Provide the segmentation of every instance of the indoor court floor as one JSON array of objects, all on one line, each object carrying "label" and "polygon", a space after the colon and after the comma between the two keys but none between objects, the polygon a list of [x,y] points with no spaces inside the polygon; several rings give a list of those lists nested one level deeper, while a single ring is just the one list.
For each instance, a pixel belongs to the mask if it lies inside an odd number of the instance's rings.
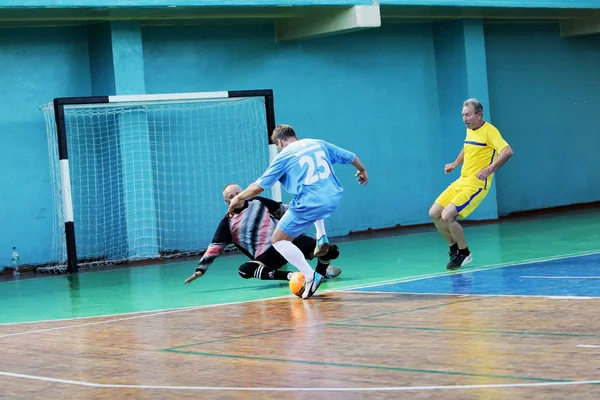
[{"label": "indoor court floor", "polygon": [[371,398],[492,399],[600,399],[600,212],[591,211],[516,220],[468,227],[466,233],[475,262],[455,272],[446,271],[447,247],[436,231],[390,235],[340,242],[341,254],[335,264],[344,269],[340,277],[326,281],[312,299],[303,300],[291,295],[286,282],[242,280],[236,272],[244,257],[232,254],[217,259],[205,276],[186,286],[182,283],[194,270],[197,260],[83,273],[74,276],[12,277],[0,282],[0,348],[0,398],[14,399],[51,398],[131,398],[172,399],[192,398],[329,399]]}]

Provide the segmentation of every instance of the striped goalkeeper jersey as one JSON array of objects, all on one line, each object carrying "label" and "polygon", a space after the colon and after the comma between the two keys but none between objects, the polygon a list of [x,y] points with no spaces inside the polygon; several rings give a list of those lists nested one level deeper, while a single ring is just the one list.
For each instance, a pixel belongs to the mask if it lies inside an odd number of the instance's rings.
[{"label": "striped goalkeeper jersey", "polygon": [[235,210],[232,216],[227,216],[222,219],[214,235],[212,242],[198,264],[205,269],[220,255],[227,245],[232,244],[253,260],[272,246],[271,239],[272,234],[276,227],[279,219],[286,212],[287,206],[273,200],[261,197],[255,197],[245,201],[244,205],[240,210]]}]

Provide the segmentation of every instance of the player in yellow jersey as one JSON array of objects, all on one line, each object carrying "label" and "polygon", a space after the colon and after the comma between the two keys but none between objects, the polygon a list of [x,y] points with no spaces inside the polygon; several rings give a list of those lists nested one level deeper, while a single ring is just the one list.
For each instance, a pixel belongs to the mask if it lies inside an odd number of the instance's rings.
[{"label": "player in yellow jersey", "polygon": [[438,230],[447,242],[450,248],[450,261],[447,265],[446,269],[456,269],[471,262],[473,258],[468,248],[462,227],[457,221],[457,217],[463,219],[473,212],[487,195],[492,182],[494,172],[504,164],[513,154],[512,149],[493,125],[483,120],[483,107],[477,99],[468,99],[463,103],[462,116],[467,129],[463,148],[454,162],[446,165],[444,169],[446,174],[451,172],[463,162],[461,176],[447,187],[444,192],[440,194],[430,209],[429,214]]}]

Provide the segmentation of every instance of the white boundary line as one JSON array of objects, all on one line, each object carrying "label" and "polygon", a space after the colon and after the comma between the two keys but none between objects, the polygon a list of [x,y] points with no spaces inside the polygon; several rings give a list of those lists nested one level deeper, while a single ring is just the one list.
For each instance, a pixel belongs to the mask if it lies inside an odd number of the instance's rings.
[{"label": "white boundary line", "polygon": [[[130,317],[126,317],[86,323],[55,327],[29,331],[11,333],[2,335],[0,335],[0,339],[7,337],[38,333],[74,328],[88,326],[104,324],[115,322],[123,321],[170,314],[185,312],[228,305],[232,305],[278,299],[292,297],[293,295],[284,296],[261,299],[244,301],[195,306],[183,308],[158,310],[137,312],[138,313],[127,313],[98,316],[77,318],[58,320],[49,320],[24,323],[22,324],[44,323],[59,321],[68,321],[84,319],[99,318],[108,318],[112,316],[139,314],[145,314],[143,315],[137,315]],[[4,326],[17,325],[22,323],[1,324],[0,327]]]},{"label": "white boundary line", "polygon": [[97,325],[105,324],[115,322],[137,319],[161,315],[184,312],[193,310],[193,308],[188,309],[180,310],[174,310],[162,312],[123,318],[112,319],[101,321],[91,322],[87,323],[56,327],[11,333],[0,335],[0,339],[8,337],[48,332],[67,329],[81,327]]},{"label": "white boundary line", "polygon": [[304,387],[290,388],[292,387],[268,387],[264,388],[252,387],[234,387],[178,386],[138,385],[116,384],[106,384],[81,381],[59,379],[32,375],[20,374],[0,371],[0,376],[4,376],[64,384],[100,388],[124,388],[165,390],[228,391],[258,391],[281,392],[291,391],[300,392],[332,392],[336,391],[351,392],[394,391],[415,391],[438,390],[465,389],[498,388],[533,387],[564,386],[599,384],[600,380],[559,382],[554,382],[503,384],[458,385],[432,386],[410,386],[388,387],[328,388]]},{"label": "white boundary line", "polygon": [[520,278],[533,279],[600,279],[600,276],[538,276],[532,275],[534,276],[520,276]]},{"label": "white boundary line", "polygon": [[128,315],[146,314],[153,313],[159,313],[167,311],[181,311],[215,306],[223,304],[217,304],[215,305],[201,305],[185,307],[181,307],[166,309],[161,309],[142,311],[100,315],[80,317],[67,318],[59,319],[41,320],[35,321],[17,322],[5,323],[0,324],[0,327],[18,325],[26,325],[42,323],[61,322],[79,320],[84,320],[98,318],[107,318]]},{"label": "white boundary line", "polygon": [[443,272],[412,277],[407,279],[405,278],[399,278],[371,284],[350,286],[339,290],[342,291],[365,288],[397,283],[408,282],[436,277],[460,274],[464,274],[507,267],[524,265],[545,262],[582,256],[595,255],[600,254],[599,250],[585,252],[573,253],[543,258],[536,258],[513,262],[492,264],[478,268],[462,270],[457,270],[450,272],[445,271]]},{"label": "white boundary line", "polygon": [[401,295],[405,294],[410,295],[441,296],[462,297],[509,297],[532,298],[543,298],[557,300],[589,300],[600,299],[600,297],[584,296],[561,296],[539,295],[507,295],[485,294],[480,294],[474,293],[470,294],[454,293],[445,293],[437,292],[439,293],[419,292],[398,292],[376,291],[366,291],[354,290],[349,293],[355,293],[368,294],[372,293],[383,294],[396,294]]},{"label": "white boundary line", "polygon": [[[126,315],[147,314],[135,316],[81,324],[30,331],[0,335],[0,338],[20,335],[86,326],[154,316],[189,311],[198,309],[240,304],[293,297],[293,295],[286,295],[245,301],[193,306],[171,309],[162,309],[101,315],[82,317],[58,319],[24,322],[2,323],[0,327],[9,326],[66,321],[83,320],[95,318],[108,318]],[[443,276],[468,273],[513,266],[530,264],[540,262],[545,262],[573,257],[600,254],[600,251],[586,251],[588,252],[571,253],[552,257],[529,259],[505,263],[492,264],[488,266],[470,270],[466,270],[449,273],[445,271],[437,273],[421,275],[409,278],[398,278],[365,285],[357,285],[321,291],[320,293],[343,292],[349,291],[349,293],[390,293],[386,292],[357,291],[353,290],[390,284],[408,282]],[[494,295],[477,295],[461,294],[461,296],[496,296]],[[432,293],[438,295],[458,295],[452,294]],[[515,296],[518,297],[537,297],[535,296]],[[428,294],[426,293],[413,293],[416,294]],[[548,296],[536,296],[539,297],[550,297]],[[577,297],[578,300],[583,297]]]}]

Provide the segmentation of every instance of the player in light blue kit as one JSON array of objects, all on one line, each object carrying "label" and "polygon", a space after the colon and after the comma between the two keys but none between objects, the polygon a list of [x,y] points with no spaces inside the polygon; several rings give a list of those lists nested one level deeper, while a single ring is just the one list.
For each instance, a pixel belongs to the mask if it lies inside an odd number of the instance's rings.
[{"label": "player in light blue kit", "polygon": [[287,191],[295,197],[273,233],[271,241],[276,250],[291,264],[300,270],[305,277],[305,284],[302,297],[307,298],[313,295],[323,280],[323,276],[315,272],[308,263],[300,249],[291,241],[313,223],[317,231],[317,245],[313,254],[317,257],[326,253],[329,247],[323,220],[331,215],[337,208],[342,197],[343,189],[332,168],[333,163],[351,164],[359,170],[356,174],[359,184],[368,184],[368,175],[366,169],[357,156],[353,153],[321,140],[309,139],[298,139],[292,127],[288,125],[278,125],[273,132],[272,139],[280,152],[260,178],[230,201],[230,212],[240,203],[263,192],[279,181]]}]

